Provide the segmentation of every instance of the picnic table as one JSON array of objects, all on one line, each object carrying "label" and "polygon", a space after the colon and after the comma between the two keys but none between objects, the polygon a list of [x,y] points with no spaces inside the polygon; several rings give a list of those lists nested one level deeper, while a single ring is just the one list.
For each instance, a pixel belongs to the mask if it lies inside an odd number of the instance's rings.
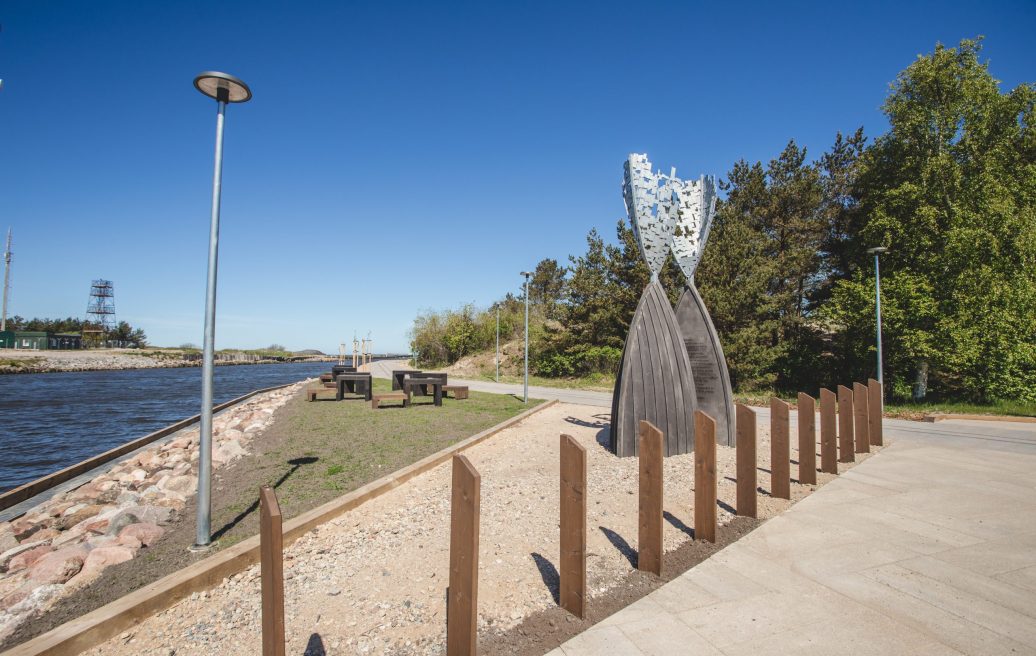
[{"label": "picnic table", "polygon": [[[448,373],[432,372],[418,372],[418,376],[411,375],[404,377],[404,381],[410,378],[417,377],[423,379],[434,379],[440,381],[444,385],[448,384]],[[414,389],[413,394],[419,396],[426,396],[429,394],[427,384],[421,384],[420,386]]]},{"label": "picnic table", "polygon": [[445,378],[423,376],[419,377],[408,376],[404,379],[403,388],[405,396],[404,403],[404,407],[409,407],[411,404],[411,397],[418,389],[423,390],[427,395],[427,387],[433,387],[433,402],[435,406],[442,406],[443,388],[445,382]]},{"label": "picnic table", "polygon": [[357,370],[355,366],[339,365],[333,365],[332,367],[331,374],[332,378],[340,374],[345,373],[356,373]]},{"label": "picnic table", "polygon": [[340,401],[343,400],[345,392],[356,394],[362,394],[367,402],[372,400],[372,375],[369,373],[353,373],[344,373],[336,375],[336,388],[337,386],[336,400]]},{"label": "picnic table", "polygon": [[422,370],[392,370],[391,374],[392,376],[392,390],[394,391],[403,389],[404,378],[409,375],[417,375],[422,374]]}]

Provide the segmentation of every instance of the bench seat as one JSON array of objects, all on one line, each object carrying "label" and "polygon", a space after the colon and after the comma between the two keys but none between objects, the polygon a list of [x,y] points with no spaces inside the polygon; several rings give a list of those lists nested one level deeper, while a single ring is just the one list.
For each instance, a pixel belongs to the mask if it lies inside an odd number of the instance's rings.
[{"label": "bench seat", "polygon": [[376,410],[379,406],[379,403],[384,400],[399,400],[406,401],[406,394],[402,392],[397,391],[395,392],[385,392],[377,394],[373,394],[371,400],[371,408]]},{"label": "bench seat", "polygon": [[323,393],[331,393],[331,396],[325,396],[320,400],[334,400],[334,395],[335,391],[334,388],[320,387],[308,387],[305,391],[307,401],[314,401],[318,400],[317,395]]},{"label": "bench seat", "polygon": [[469,390],[468,386],[452,385],[443,385],[443,396],[448,396],[448,393],[452,391],[455,399],[467,399],[469,395]]}]

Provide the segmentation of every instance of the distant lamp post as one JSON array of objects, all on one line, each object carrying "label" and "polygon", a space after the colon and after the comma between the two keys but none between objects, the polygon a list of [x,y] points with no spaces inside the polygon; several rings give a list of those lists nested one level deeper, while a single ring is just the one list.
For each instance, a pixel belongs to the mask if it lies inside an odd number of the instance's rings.
[{"label": "distant lamp post", "polygon": [[[883,371],[882,336],[881,305],[880,276],[880,268],[879,259],[880,255],[886,253],[889,249],[886,247],[873,247],[866,251],[874,255],[875,277],[876,285],[875,289],[876,307],[876,334],[877,356],[877,381],[882,384],[884,390]],[[884,397],[884,391],[882,396],[882,404]]]},{"label": "distant lamp post", "polygon": [[500,337],[500,316],[499,305],[496,309],[496,357],[495,361],[496,365],[496,382],[499,383],[500,353],[499,341]]},{"label": "distant lamp post", "polygon": [[524,369],[524,385],[523,402],[528,404],[528,374],[529,352],[529,280],[532,273],[524,271],[520,273],[525,277],[525,346]]},{"label": "distant lamp post", "polygon": [[211,491],[213,380],[215,320],[222,162],[223,156],[223,139],[225,111],[227,103],[241,103],[250,100],[252,96],[250,89],[243,81],[226,73],[207,71],[198,75],[194,80],[194,86],[203,94],[217,101],[216,136],[207,280],[202,371],[202,393],[200,421],[200,443],[196,538],[193,550],[204,551],[211,547]]}]

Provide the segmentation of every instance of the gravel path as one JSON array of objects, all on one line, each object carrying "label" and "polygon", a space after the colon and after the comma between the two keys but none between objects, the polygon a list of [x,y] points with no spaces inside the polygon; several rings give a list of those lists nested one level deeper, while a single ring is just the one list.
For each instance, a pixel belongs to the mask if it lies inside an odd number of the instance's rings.
[{"label": "gravel path", "polygon": [[[445,592],[448,581],[450,467],[447,463],[307,534],[286,551],[285,562],[288,654],[444,654]],[[559,404],[465,452],[482,477],[482,502],[479,595],[480,631],[506,630],[533,613],[554,606],[558,544],[558,467],[559,433],[570,433],[588,449],[588,577],[591,599],[613,587],[630,572],[637,539],[637,459],[617,459],[606,450],[608,415],[597,407]],[[259,568],[254,566],[207,593],[196,594],[87,654],[229,654],[261,652]],[[693,454],[665,459],[665,548],[670,552],[688,541],[693,518]],[[735,500],[734,449],[718,446],[719,523],[727,523]],[[759,487],[769,490],[769,425],[759,425]],[[760,494],[759,513],[761,520],[778,514],[792,503]],[[804,498],[814,487],[792,483],[792,499]],[[833,477],[818,473],[820,485]]]}]

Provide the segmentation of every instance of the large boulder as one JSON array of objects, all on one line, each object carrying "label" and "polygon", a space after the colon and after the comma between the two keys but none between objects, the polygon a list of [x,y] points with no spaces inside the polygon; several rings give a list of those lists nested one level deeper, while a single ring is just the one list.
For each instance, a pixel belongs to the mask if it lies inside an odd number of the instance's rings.
[{"label": "large boulder", "polygon": [[[166,479],[159,485],[160,489],[167,490],[185,495],[197,490],[198,478],[192,475],[184,475],[182,476],[172,476]],[[214,454],[214,460],[218,460]]]},{"label": "large boulder", "polygon": [[27,550],[11,558],[7,566],[7,571],[15,571],[29,567],[43,556],[54,551],[53,547],[47,544],[44,544]]},{"label": "large boulder", "polygon": [[245,450],[237,440],[229,440],[222,443],[214,452],[212,457],[214,462],[221,463],[229,462],[246,454]]},{"label": "large boulder", "polygon": [[27,542],[16,546],[0,554],[0,572],[7,572],[11,560],[23,553],[38,547],[50,544],[50,540],[42,540],[40,541]]},{"label": "large boulder", "polygon": [[97,578],[102,573],[104,569],[112,565],[131,560],[134,555],[134,551],[126,546],[116,545],[112,546],[101,546],[90,551],[79,573],[70,583],[84,583]]},{"label": "large boulder", "polygon": [[65,548],[45,554],[34,563],[29,570],[31,580],[43,584],[64,583],[80,572],[90,552],[84,546],[74,546]]},{"label": "large boulder", "polygon": [[118,535],[121,544],[124,539],[130,544],[137,542],[144,546],[150,546],[162,536],[165,532],[163,528],[154,524],[142,522],[143,523],[132,524],[122,529]]}]

